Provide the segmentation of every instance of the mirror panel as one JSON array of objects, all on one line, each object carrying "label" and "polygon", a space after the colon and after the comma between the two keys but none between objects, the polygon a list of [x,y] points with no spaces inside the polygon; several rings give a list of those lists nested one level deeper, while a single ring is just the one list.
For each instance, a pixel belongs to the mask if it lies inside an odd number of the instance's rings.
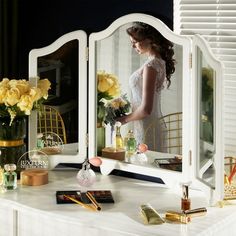
[{"label": "mirror panel", "polygon": [[[66,143],[78,143],[78,116],[79,112],[78,107],[78,96],[79,98],[78,89],[78,40],[72,40],[64,45],[54,52],[50,54],[38,57],[38,76],[41,78],[48,78],[51,83],[51,88],[49,91],[49,99],[43,104],[53,108],[57,110],[60,114],[64,122],[65,127],[66,131]],[[49,130],[49,128],[44,130],[45,126],[43,124],[41,125],[38,124],[38,133],[42,133]],[[74,152],[75,154],[79,151],[75,148]],[[47,124],[47,127],[50,127],[50,124]]]},{"label": "mirror panel", "polygon": [[[161,116],[155,120],[151,120],[147,128],[144,141],[151,149],[151,151],[155,151],[154,144],[158,137],[150,131],[155,127],[155,123],[158,123],[158,119],[161,119],[165,124],[166,128],[168,128],[169,132],[165,129],[162,134],[158,135],[165,137],[165,146],[162,146],[166,153],[170,153],[180,155],[182,154],[182,121],[181,123],[182,115],[182,79],[183,53],[182,46],[175,44],[174,48],[176,64],[175,71],[171,78],[171,86],[162,90],[161,95]],[[107,73],[115,75],[118,79],[120,85],[121,93],[127,95],[129,101],[131,101],[132,94],[131,93],[131,89],[129,85],[129,78],[131,74],[142,66],[147,59],[147,56],[137,54],[132,47],[128,34],[126,33],[126,29],[132,25],[132,23],[126,24],[120,27],[110,36],[102,40],[99,40],[96,44],[96,71],[103,71]],[[126,136],[129,130],[133,130],[135,134],[134,122],[131,122],[121,127],[121,133],[122,137]],[[107,130],[106,135],[109,138],[106,138],[105,147],[111,146],[111,140],[109,137],[109,130]],[[101,143],[100,137],[102,136],[98,135],[97,143]],[[109,129],[109,127],[105,128]],[[180,128],[180,130],[176,129]]]},{"label": "mirror panel", "polygon": [[[174,47],[174,57],[176,61],[175,72],[171,78],[171,86],[162,90],[161,99],[161,110],[162,114],[159,119],[166,118],[165,125],[169,125],[172,133],[166,134],[173,147],[162,151],[151,148],[145,153],[147,156],[146,162],[134,162],[124,159],[109,158],[109,164],[113,163],[113,159],[116,164],[112,164],[114,169],[126,169],[126,164],[133,165],[133,169],[128,167],[129,171],[140,172],[144,174],[148,174],[146,167],[153,169],[154,176],[161,174],[156,170],[163,169],[174,170],[173,172],[182,172],[183,168],[187,169],[189,167],[186,164],[182,165],[182,155],[189,153],[190,137],[185,135],[185,132],[188,133],[188,121],[183,121],[184,116],[187,120],[190,114],[189,109],[190,105],[190,82],[191,82],[189,66],[189,52],[190,48],[189,41],[186,37],[176,35],[171,31],[161,22],[156,18],[140,14],[132,14],[117,20],[108,28],[104,31],[92,34],[89,39],[90,53],[90,57],[95,56],[95,62],[90,62],[89,66],[90,80],[94,82],[90,87],[90,94],[95,93],[94,97],[89,96],[91,100],[95,99],[95,104],[98,104],[97,95],[98,95],[97,78],[97,74],[102,71],[108,73],[117,77],[120,85],[121,93],[127,95],[129,101],[131,101],[131,90],[129,84],[129,76],[142,65],[148,58],[138,54],[133,49],[128,35],[125,30],[136,21],[140,21],[149,24],[154,27],[167,39],[173,43]],[[114,137],[108,124],[105,129],[93,124],[99,124],[98,119],[94,121],[90,120],[89,126],[90,132],[90,137],[96,137],[90,139],[90,144],[96,147],[95,150],[90,152],[90,156],[97,155],[103,155],[102,149],[113,146],[114,142]],[[136,128],[131,121],[130,123],[121,126],[121,134],[124,140],[129,130],[135,130]],[[97,117],[98,114],[90,108],[90,113]],[[168,162],[168,165],[160,165],[163,158],[168,160],[163,160],[163,162]],[[150,122],[150,125],[156,125],[160,120]],[[150,148],[152,143],[147,143],[148,138],[145,141]],[[103,162],[108,162],[107,157]],[[176,157],[178,161],[176,164]],[[96,107],[94,110],[97,111]],[[174,124],[176,121],[177,125]]]},{"label": "mirror panel", "polygon": [[191,167],[191,174],[194,187],[204,191],[209,201],[210,205],[214,205],[218,201],[223,200],[224,196],[224,152],[223,145],[224,141],[223,134],[222,110],[223,106],[223,92],[222,88],[223,84],[223,66],[221,62],[215,58],[206,40],[199,35],[194,35],[193,38],[193,89],[194,97],[193,110],[194,108],[193,117],[194,136],[195,138],[193,144],[193,164]]},{"label": "mirror panel", "polygon": [[215,149],[215,96],[216,72],[208,63],[201,49],[199,48],[197,49],[198,67],[197,71],[198,75],[199,101],[199,105],[198,103],[199,111],[199,144],[198,149],[199,157],[198,169],[197,173],[199,178],[213,188],[215,188],[215,167],[214,163]]},{"label": "mirror panel", "polygon": [[[84,160],[87,152],[86,148],[87,118],[83,115],[87,113],[87,89],[86,70],[86,50],[87,38],[85,32],[81,31],[75,31],[62,36],[49,46],[31,51],[29,57],[29,71],[31,83],[37,83],[34,77],[47,78],[51,83],[51,88],[49,91],[49,96],[45,103],[43,111],[35,112],[30,118],[30,122],[29,126],[30,134],[30,149],[37,149],[37,137],[40,137],[43,144],[41,148],[48,154],[56,156],[55,164],[67,162],[73,162],[77,163]],[[55,146],[59,142],[56,140],[60,140],[60,147],[58,152],[54,152]],[[63,124],[59,123],[61,118]]]}]

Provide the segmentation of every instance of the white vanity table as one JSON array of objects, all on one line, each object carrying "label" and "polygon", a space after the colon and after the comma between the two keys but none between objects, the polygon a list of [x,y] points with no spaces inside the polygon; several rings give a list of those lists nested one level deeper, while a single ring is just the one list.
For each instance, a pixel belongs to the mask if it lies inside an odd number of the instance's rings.
[{"label": "white vanity table", "polygon": [[[224,235],[235,235],[236,229],[236,205],[226,206],[222,208],[214,207],[207,207],[208,213],[204,216],[192,218],[192,222],[188,224],[177,224],[165,223],[161,225],[144,225],[139,215],[139,206],[144,203],[150,203],[162,215],[168,210],[179,210],[181,194],[178,187],[175,189],[166,188],[165,185],[138,180],[115,176],[104,176],[97,173],[97,182],[88,189],[99,190],[111,190],[115,201],[115,204],[102,204],[102,210],[97,212],[90,211],[76,204],[56,204],[55,192],[58,190],[69,190],[82,189],[78,185],[75,178],[77,171],[68,170],[66,171],[49,171],[49,184],[35,187],[18,185],[16,190],[0,194],[0,236],[24,236],[63,235],[67,236],[78,235],[101,235],[114,236],[127,235],[148,236],[167,235],[165,236],[176,235],[190,236],[197,235],[217,236]],[[207,206],[205,198],[200,191],[190,189],[190,193],[192,208]]]},{"label": "white vanity table", "polygon": [[[215,202],[224,198],[224,156],[222,138],[222,93],[221,78],[222,70],[221,63],[215,59],[207,44],[198,34],[192,38],[176,35],[159,20],[151,16],[143,14],[130,14],[117,19],[104,31],[93,33],[88,37],[84,31],[78,30],[62,36],[50,45],[39,49],[33,49],[29,55],[29,74],[32,83],[37,83],[34,77],[39,75],[39,64],[40,60],[48,57],[53,58],[61,51],[67,51],[71,42],[76,44],[75,50],[78,63],[72,69],[68,63],[68,68],[77,71],[78,93],[78,143],[68,143],[60,155],[51,156],[50,164],[54,167],[59,163],[83,163],[86,158],[91,158],[98,155],[97,100],[97,72],[102,69],[117,74],[124,89],[128,76],[138,59],[132,57],[132,51],[125,30],[131,24],[136,21],[141,21],[155,27],[166,38],[174,44],[177,64],[172,87],[166,94],[163,105],[169,109],[166,113],[182,112],[182,153],[173,153],[182,156],[182,171],[172,171],[149,165],[140,165],[104,158],[99,177],[92,189],[108,189],[112,191],[116,204],[104,204],[102,212],[91,212],[76,205],[56,205],[55,196],[56,190],[71,190],[78,189],[75,178],[75,172],[67,171],[50,171],[50,184],[44,186],[36,187],[19,187],[17,191],[1,194],[1,209],[8,213],[8,219],[1,217],[1,222],[8,224],[11,231],[11,236],[22,235],[72,235],[81,233],[81,235],[151,235],[232,235],[236,228],[236,206],[226,206],[222,208],[211,207]],[[208,206],[208,212],[206,216],[194,218],[189,225],[165,223],[157,226],[149,226],[143,225],[139,216],[139,206],[143,203],[151,203],[162,215],[168,210],[179,210],[181,195],[179,184],[183,181],[192,181],[194,188],[199,190],[191,190],[192,208]],[[114,169],[148,176],[161,178],[166,185],[108,175]],[[37,114],[33,113],[30,117],[29,135],[30,149],[34,148],[37,141]],[[153,150],[152,161],[170,153],[161,154]],[[207,98],[204,90],[208,89]],[[119,51],[116,45],[120,45]],[[122,65],[119,69],[116,65]],[[203,74],[207,71],[207,77]]]}]

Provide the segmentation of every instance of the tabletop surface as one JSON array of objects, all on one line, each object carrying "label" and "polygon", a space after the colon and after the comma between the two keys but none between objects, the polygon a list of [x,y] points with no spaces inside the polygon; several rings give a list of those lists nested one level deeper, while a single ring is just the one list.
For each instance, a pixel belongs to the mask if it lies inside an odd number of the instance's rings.
[{"label": "tabletop surface", "polygon": [[[181,187],[176,185],[176,189],[170,189],[161,184],[112,175],[106,176],[96,173],[97,179],[93,185],[87,188],[79,186],[76,179],[77,170],[54,170],[49,172],[49,184],[38,186],[21,186],[19,183],[17,189],[0,194],[1,204],[8,204],[17,209],[34,211],[49,215],[55,218],[60,218],[83,225],[83,227],[95,227],[99,229],[105,228],[112,232],[116,232],[116,235],[146,235],[150,236],[155,235],[208,235],[220,235],[229,232],[228,235],[234,235],[230,233],[236,225],[236,205],[227,205],[222,208],[216,207],[209,207],[202,192],[196,190],[190,189],[191,208],[208,207],[206,216],[194,217],[191,222],[187,224],[165,223],[161,225],[144,225],[140,216],[139,210],[140,205],[149,203],[164,217],[166,210],[180,211],[181,197]],[[115,203],[107,203],[101,204],[103,210],[94,212],[84,208],[77,204],[56,204],[56,190],[79,190],[83,191],[92,190],[111,190]]]}]

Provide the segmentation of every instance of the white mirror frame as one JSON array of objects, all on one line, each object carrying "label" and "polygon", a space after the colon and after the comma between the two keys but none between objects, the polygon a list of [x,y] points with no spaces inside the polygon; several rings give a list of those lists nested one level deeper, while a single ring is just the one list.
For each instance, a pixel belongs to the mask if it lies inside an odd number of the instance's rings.
[{"label": "white mirror frame", "polygon": [[[89,84],[87,84],[87,37],[85,32],[80,30],[65,34],[50,45],[46,47],[32,50],[29,55],[29,75],[31,84],[36,86],[37,82],[34,78],[37,76],[37,58],[52,53],[69,41],[79,39],[79,62],[78,69],[79,81],[78,86],[79,98],[78,102],[79,106],[79,142],[78,147],[79,151],[77,155],[64,155],[62,154],[50,156],[50,162],[52,169],[59,163],[82,163],[86,157],[92,158],[97,154],[96,133],[96,113],[97,109],[96,104],[97,93],[96,88],[96,41],[104,39],[112,34],[116,29],[125,24],[140,21],[151,25],[157,29],[165,37],[174,43],[182,46],[183,52],[183,85],[182,89],[183,93],[182,99],[183,117],[183,124],[182,122],[183,134],[182,140],[183,148],[182,153],[183,157],[182,172],[172,171],[158,168],[143,166],[127,163],[105,158],[102,158],[101,173],[107,175],[114,169],[161,178],[167,186],[172,187],[181,181],[187,181],[192,180],[194,184],[204,191],[210,202],[214,202],[224,197],[224,172],[223,131],[222,106],[223,93],[222,90],[222,63],[216,60],[205,40],[199,36],[194,37],[193,41],[188,37],[178,35],[174,33],[162,22],[153,16],[135,13],[123,16],[114,21],[108,28],[100,32],[92,33],[89,38]],[[197,89],[196,73],[196,68],[191,69],[191,64],[195,65],[196,61],[194,52],[196,45],[202,50],[210,66],[216,70],[216,95],[216,125],[215,129],[216,135],[216,152],[215,156],[216,178],[215,182],[216,186],[214,190],[205,184],[196,179],[197,155],[197,117]],[[37,137],[37,113],[34,111],[30,117],[29,122],[29,150],[33,149],[36,145]],[[153,158],[157,153],[151,152],[148,154]],[[191,57],[193,51],[193,59],[191,63]],[[87,91],[89,92],[88,101],[87,100]],[[191,43],[192,43],[194,51],[192,50]]]},{"label": "white mirror frame", "polygon": [[[78,86],[78,90],[79,96],[78,101],[79,111],[78,130],[79,134],[78,135],[79,141],[77,149],[78,149],[78,154],[74,155],[63,154],[63,153],[55,155],[50,155],[50,168],[54,168],[57,164],[62,163],[78,163],[83,162],[87,155],[87,35],[83,30],[78,30],[66,34],[62,36],[48,46],[42,48],[36,49],[31,50],[29,54],[29,80],[31,84],[35,86],[37,85],[37,81],[35,78],[38,74],[38,57],[44,56],[54,52],[68,42],[72,40],[79,40],[78,55],[78,79],[79,77]],[[37,111],[33,111],[29,119],[29,150],[33,150],[36,146],[37,138]]]},{"label": "white mirror frame", "polygon": [[[214,205],[218,200],[223,200],[224,196],[224,153],[223,146],[224,148],[223,125],[223,102],[223,63],[216,59],[212,51],[207,42],[204,38],[199,35],[195,35],[193,38],[193,73],[194,81],[193,89],[194,98],[192,106],[194,108],[193,125],[196,134],[192,144],[193,148],[193,164],[191,167],[191,177],[193,184],[198,188],[205,192],[205,194],[209,201],[209,205]],[[197,47],[203,52],[207,62],[215,71],[216,73],[215,101],[215,130],[214,128],[215,136],[215,153],[214,157],[215,171],[215,190],[206,184],[197,179],[198,174],[197,171],[199,155],[198,154],[198,147],[197,143],[199,126],[199,122],[197,118],[199,117],[198,104],[199,94],[197,94],[198,79],[197,76]]]},{"label": "white mirror frame", "polygon": [[96,96],[97,93],[96,88],[96,63],[95,59],[96,51],[96,41],[104,39],[112,34],[116,29],[125,24],[137,21],[141,21],[154,27],[165,37],[174,43],[182,46],[183,50],[183,95],[182,99],[183,115],[183,141],[182,139],[183,147],[182,153],[183,157],[182,172],[171,171],[153,167],[153,168],[131,164],[109,159],[103,157],[103,163],[101,167],[101,172],[106,175],[110,173],[114,169],[136,173],[160,178],[169,186],[175,185],[177,181],[184,179],[189,179],[189,158],[191,147],[191,141],[193,138],[193,133],[191,130],[191,101],[192,97],[191,90],[191,73],[190,66],[191,40],[187,37],[178,35],[174,33],[160,20],[152,16],[144,14],[135,13],[121,17],[116,20],[106,29],[100,32],[92,33],[89,37],[89,114],[89,157],[92,157],[96,155]]}]

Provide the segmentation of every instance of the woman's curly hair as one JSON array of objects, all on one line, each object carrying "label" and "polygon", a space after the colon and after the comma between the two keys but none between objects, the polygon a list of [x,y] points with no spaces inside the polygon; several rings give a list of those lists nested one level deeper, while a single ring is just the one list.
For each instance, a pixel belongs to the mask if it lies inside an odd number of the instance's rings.
[{"label": "woman's curly hair", "polygon": [[175,71],[175,61],[173,58],[174,52],[173,47],[173,43],[168,40],[165,38],[163,36],[160,32],[150,25],[142,22],[134,22],[133,25],[126,30],[128,34],[129,35],[134,38],[137,42],[142,41],[148,38],[151,42],[151,46],[154,51],[158,52],[163,60],[165,60],[166,64],[166,75],[168,86],[169,87],[171,83],[171,79],[170,81],[171,76]]}]

